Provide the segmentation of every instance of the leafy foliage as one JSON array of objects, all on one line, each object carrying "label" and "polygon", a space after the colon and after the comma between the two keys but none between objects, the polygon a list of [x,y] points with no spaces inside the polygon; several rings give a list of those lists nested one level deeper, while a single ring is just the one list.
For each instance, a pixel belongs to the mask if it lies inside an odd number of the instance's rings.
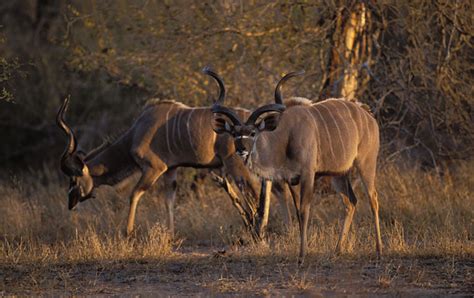
[{"label": "leafy foliage", "polygon": [[[275,84],[282,74],[301,69],[306,69],[306,78],[287,85],[283,94],[304,96],[317,101],[335,86],[327,85],[328,77],[334,77],[331,68],[331,51],[338,35],[334,35],[340,15],[344,23],[357,1],[262,1],[239,2],[224,0],[207,2],[169,1],[36,1],[26,2],[17,0],[5,5],[0,11],[0,17],[6,42],[2,46],[2,83],[7,81],[9,87],[0,91],[2,98],[11,100],[13,96],[18,104],[13,106],[0,101],[0,133],[7,141],[0,147],[1,163],[11,162],[14,167],[21,161],[35,162],[37,155],[53,159],[60,152],[59,137],[52,120],[61,99],[68,94],[72,94],[72,107],[68,113],[69,121],[77,131],[81,142],[86,147],[95,146],[103,138],[129,126],[144,102],[151,97],[176,99],[190,105],[210,105],[217,94],[215,85],[199,71],[206,65],[212,65],[225,80],[228,91],[227,103],[251,108],[271,100]],[[384,157],[416,160],[427,166],[438,166],[442,161],[468,158],[473,147],[474,119],[472,92],[473,81],[472,68],[472,4],[468,1],[416,1],[367,1],[370,18],[367,25],[370,53],[362,53],[371,59],[352,66],[358,69],[361,81],[357,93],[358,98],[372,107],[382,127]],[[28,77],[12,75],[18,68],[18,61],[32,61],[27,66]],[[341,68],[349,62],[342,60]]]}]

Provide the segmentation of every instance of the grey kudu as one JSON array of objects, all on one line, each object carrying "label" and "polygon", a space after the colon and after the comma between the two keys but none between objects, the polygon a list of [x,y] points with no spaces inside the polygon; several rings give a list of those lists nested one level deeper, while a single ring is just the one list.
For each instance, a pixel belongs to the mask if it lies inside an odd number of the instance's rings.
[{"label": "grey kudu", "polygon": [[[129,236],[133,230],[137,205],[141,197],[161,176],[164,180],[164,191],[170,232],[174,233],[174,217],[173,213],[176,189],[176,172],[178,167],[213,168],[223,168],[224,172],[237,181],[244,181],[252,196],[257,196],[259,186],[254,176],[252,177],[240,158],[235,155],[234,143],[231,137],[226,135],[217,135],[212,128],[213,115],[210,107],[190,107],[178,102],[166,100],[147,104],[132,126],[114,142],[98,148],[86,154],[77,149],[78,145],[75,135],[63,118],[70,99],[66,97],[57,114],[57,125],[67,134],[68,142],[60,161],[61,171],[70,178],[68,197],[69,209],[73,209],[77,203],[93,197],[93,189],[101,185],[116,185],[125,181],[135,173],[142,174],[133,189],[130,198],[130,207],[126,231]],[[207,67],[202,71],[215,79],[221,89],[216,103],[222,103],[225,97],[225,87],[220,77]],[[236,109],[232,111],[243,116],[250,113],[242,109]],[[268,191],[262,190],[262,194],[269,195]]]},{"label": "grey kudu", "polygon": [[250,169],[259,176],[268,179],[283,180],[300,186],[299,200],[294,196],[300,233],[299,261],[303,262],[307,243],[307,230],[311,201],[313,196],[316,178],[326,175],[332,176],[332,185],[342,198],[345,209],[345,216],[336,249],[338,252],[342,252],[356,207],[357,199],[353,191],[349,178],[352,168],[357,169],[369,198],[374,220],[376,236],[376,255],[381,256],[382,247],[379,223],[379,205],[375,187],[376,163],[379,147],[379,127],[372,115],[359,103],[343,99],[329,99],[316,103],[304,98],[289,98],[284,105],[281,94],[281,87],[289,79],[305,72],[292,72],[283,77],[277,85],[275,92],[275,103],[261,106],[252,112],[245,122],[230,109],[216,102],[213,107],[214,117],[214,130],[221,135],[229,134],[233,136],[237,152],[243,158]]}]

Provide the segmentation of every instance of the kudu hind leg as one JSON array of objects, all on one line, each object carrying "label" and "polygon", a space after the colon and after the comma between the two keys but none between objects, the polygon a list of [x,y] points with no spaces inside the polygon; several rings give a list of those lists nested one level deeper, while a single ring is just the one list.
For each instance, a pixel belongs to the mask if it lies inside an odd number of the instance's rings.
[{"label": "kudu hind leg", "polygon": [[354,214],[356,209],[357,199],[354,193],[351,185],[349,180],[347,176],[341,176],[339,177],[335,177],[332,179],[332,183],[339,196],[340,196],[345,207],[345,215],[343,225],[341,229],[338,241],[336,247],[336,252],[342,254],[353,219]]},{"label": "kudu hind leg", "polygon": [[175,231],[174,222],[174,208],[176,196],[177,183],[176,181],[177,173],[177,169],[172,169],[167,171],[167,172],[163,174],[164,184],[164,188],[165,202],[168,215],[168,225],[169,233],[174,237],[174,229]]},{"label": "kudu hind leg", "polygon": [[369,194],[370,201],[372,213],[373,213],[375,229],[376,237],[376,248],[377,256],[380,257],[382,253],[382,244],[380,228],[379,215],[379,210],[378,195],[375,189],[373,189]]},{"label": "kudu hind leg", "polygon": [[375,231],[376,235],[376,252],[378,257],[380,257],[382,253],[382,244],[380,228],[379,215],[379,210],[378,195],[375,186],[375,163],[365,163],[364,166],[359,165],[358,167],[359,173],[361,178],[366,192],[370,200],[370,204],[374,220]]},{"label": "kudu hind leg", "polygon": [[294,204],[295,210],[297,210],[296,215],[298,221],[299,221],[299,217],[300,215],[298,211],[300,208],[300,188],[297,186],[293,186],[289,184],[287,184],[289,190],[291,195],[291,198]]},{"label": "kudu hind leg", "polygon": [[281,192],[276,196],[278,197],[281,208],[281,212],[283,216],[284,222],[287,229],[288,230],[290,229],[292,225],[291,204],[291,193],[289,185],[285,182],[280,182]]}]

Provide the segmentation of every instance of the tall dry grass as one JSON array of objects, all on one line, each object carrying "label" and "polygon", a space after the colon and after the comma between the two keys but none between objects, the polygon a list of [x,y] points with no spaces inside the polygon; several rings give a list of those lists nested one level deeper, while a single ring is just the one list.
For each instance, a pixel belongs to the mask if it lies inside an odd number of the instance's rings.
[{"label": "tall dry grass", "polygon": [[[210,182],[203,185],[205,197],[200,200],[190,188],[192,170],[183,170],[180,176],[180,185],[176,207],[176,236],[173,241],[164,227],[165,219],[164,204],[160,199],[159,188],[142,199],[139,206],[135,236],[129,239],[123,236],[129,200],[109,187],[101,187],[96,198],[80,204],[79,210],[71,212],[67,208],[66,192],[67,182],[54,170],[45,166],[41,171],[32,172],[21,177],[12,177],[0,183],[0,262],[10,264],[37,262],[113,261],[113,260],[172,257],[176,248],[182,246],[205,246],[215,248],[234,245],[246,239],[239,218],[225,194]],[[446,255],[473,256],[474,218],[474,168],[472,162],[444,172],[442,176],[435,172],[386,165],[379,169],[378,184],[383,241],[386,254],[418,256]],[[333,257],[343,213],[342,204],[334,194],[322,198],[317,197],[313,205],[309,234],[309,255]],[[295,224],[287,230],[282,222],[275,202],[269,227],[269,236],[267,245],[252,244],[241,250],[252,256],[291,258],[296,258],[298,242],[298,231]],[[368,202],[361,189],[357,186],[356,191],[359,201],[347,248],[348,256],[371,256],[375,250],[372,217]]]},{"label": "tall dry grass", "polygon": [[[414,168],[401,168],[392,164],[379,169],[377,185],[379,195],[381,226],[385,254],[403,256],[474,256],[474,176],[474,168],[472,163],[459,165],[450,171],[446,170],[441,177],[436,171],[424,171]],[[308,253],[320,256],[334,257],[334,250],[337,242],[343,215],[343,205],[335,195],[328,195],[313,204],[309,230]],[[375,255],[375,232],[372,215],[367,198],[360,184],[356,189],[358,203],[347,246],[348,254],[354,256]],[[267,251],[261,250],[263,254],[269,253],[296,257],[299,243],[297,226],[293,226],[287,234],[272,236]]]}]

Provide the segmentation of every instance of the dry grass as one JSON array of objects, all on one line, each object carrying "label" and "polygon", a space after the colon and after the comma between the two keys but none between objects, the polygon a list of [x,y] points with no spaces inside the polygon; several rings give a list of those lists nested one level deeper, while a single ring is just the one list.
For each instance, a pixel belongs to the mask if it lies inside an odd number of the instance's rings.
[{"label": "dry grass", "polygon": [[[432,172],[386,166],[379,170],[378,186],[381,209],[381,219],[385,258],[381,263],[375,262],[373,223],[368,201],[358,188],[359,202],[346,254],[342,256],[335,255],[334,251],[341,222],[342,205],[334,195],[324,197],[313,204],[309,235],[308,265],[297,268],[298,231],[295,225],[286,231],[281,222],[278,209],[273,207],[267,243],[240,245],[235,244],[246,240],[239,218],[226,196],[210,182],[203,186],[206,197],[199,200],[190,187],[189,171],[183,171],[176,209],[177,236],[173,241],[163,226],[165,220],[164,205],[155,194],[146,196],[140,201],[136,235],[130,239],[123,236],[127,209],[127,199],[116,194],[113,189],[105,187],[99,191],[98,197],[81,204],[78,211],[70,212],[66,206],[66,183],[59,174],[46,168],[22,177],[11,177],[0,185],[0,270],[3,274],[3,282],[0,281],[0,293],[52,293],[66,291],[72,293],[116,293],[121,285],[97,286],[118,279],[129,284],[145,284],[144,292],[157,290],[152,286],[167,281],[185,287],[181,294],[193,294],[196,286],[205,294],[219,293],[278,294],[307,293],[313,295],[339,293],[339,288],[331,286],[331,274],[344,277],[356,271],[356,276],[373,281],[372,289],[391,292],[404,283],[416,288],[433,289],[433,272],[439,273],[437,282],[444,285],[444,290],[472,286],[474,223],[474,169],[472,163],[458,166],[441,177]],[[157,281],[149,278],[154,269],[161,279]],[[159,288],[172,295],[174,290]],[[95,275],[81,274],[92,270]],[[224,247],[226,252],[214,253]],[[124,274],[117,277],[116,269]],[[21,281],[12,286],[16,278]]]},{"label": "dry grass", "polygon": [[[378,188],[379,192],[381,225],[385,254],[400,256],[445,256],[449,255],[466,256],[474,256],[474,209],[469,207],[474,205],[474,167],[470,165],[456,167],[453,173],[446,171],[441,178],[437,173],[411,169],[400,169],[394,166],[388,166],[379,170]],[[309,236],[309,253],[320,256],[333,257],[343,213],[341,204],[335,195],[330,195],[313,204]],[[356,187],[356,193],[359,200],[347,249],[349,256],[364,256],[371,255],[375,249],[373,221],[367,198],[361,187]],[[294,256],[298,250],[298,229],[294,225],[288,233],[270,235],[271,251],[262,252],[278,255]],[[274,220],[269,228],[280,229],[278,220]]]}]

